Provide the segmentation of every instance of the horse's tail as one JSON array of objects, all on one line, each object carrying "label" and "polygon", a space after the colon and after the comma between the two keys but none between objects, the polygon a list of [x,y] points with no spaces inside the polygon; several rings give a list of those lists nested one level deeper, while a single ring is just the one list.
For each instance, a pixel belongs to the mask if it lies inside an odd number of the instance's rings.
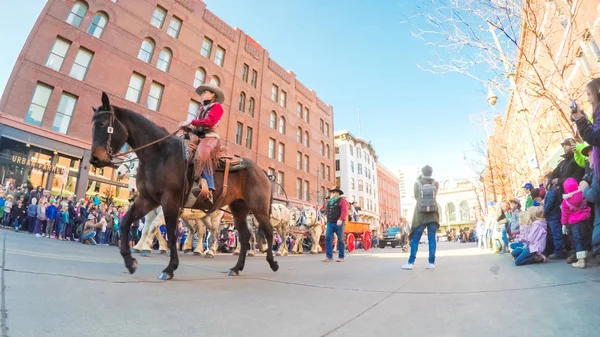
[{"label": "horse's tail", "polygon": [[270,199],[269,204],[269,216],[273,215],[272,214],[273,197],[275,192],[275,185],[277,184],[275,176],[269,175],[267,171],[265,170],[263,170],[263,171],[267,177],[267,179],[270,181],[271,187]]}]

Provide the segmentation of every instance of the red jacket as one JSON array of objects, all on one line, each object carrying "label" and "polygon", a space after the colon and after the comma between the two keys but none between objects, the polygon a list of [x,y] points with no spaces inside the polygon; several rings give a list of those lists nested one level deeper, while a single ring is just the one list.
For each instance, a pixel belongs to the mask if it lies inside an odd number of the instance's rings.
[{"label": "red jacket", "polygon": [[195,127],[204,127],[212,129],[218,124],[223,115],[224,111],[220,103],[215,103],[211,109],[210,109],[206,118],[200,119],[195,119],[190,122]]},{"label": "red jacket", "polygon": [[347,198],[341,198],[339,205],[341,212],[340,211],[341,214],[339,220],[344,221],[346,221],[348,216],[349,210],[349,205],[346,199]]}]

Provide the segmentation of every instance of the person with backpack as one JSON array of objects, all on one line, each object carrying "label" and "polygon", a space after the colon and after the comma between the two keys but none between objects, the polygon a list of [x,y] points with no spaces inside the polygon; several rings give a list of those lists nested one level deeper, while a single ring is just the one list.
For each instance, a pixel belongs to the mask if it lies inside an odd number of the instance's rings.
[{"label": "person with backpack", "polygon": [[420,240],[425,230],[427,230],[429,249],[429,259],[427,269],[435,269],[436,233],[439,227],[439,207],[436,200],[437,193],[439,189],[439,183],[432,178],[433,169],[428,164],[421,169],[422,175],[418,179],[414,186],[414,196],[417,201],[416,205],[409,237],[411,241],[410,246],[410,256],[407,264],[403,265],[401,269],[409,270],[413,270]]}]

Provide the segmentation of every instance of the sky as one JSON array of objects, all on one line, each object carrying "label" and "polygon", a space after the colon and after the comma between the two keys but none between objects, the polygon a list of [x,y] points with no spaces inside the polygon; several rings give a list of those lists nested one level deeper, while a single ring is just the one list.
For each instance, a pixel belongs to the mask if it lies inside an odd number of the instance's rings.
[{"label": "sky", "polygon": [[[412,0],[383,1],[355,0],[338,1],[334,0],[205,0],[207,8],[233,27],[238,27],[268,50],[271,58],[286,69],[292,70],[305,86],[316,91],[319,98],[334,107],[334,127],[336,131],[346,130],[371,142],[382,164],[396,174],[400,168],[412,168],[428,164],[434,168],[434,176],[439,179],[473,177],[474,173],[463,157],[474,158],[479,155],[473,150],[473,144],[484,137],[483,129],[470,121],[469,115],[488,109],[485,91],[481,84],[462,74],[434,74],[421,70],[417,65],[433,59],[435,48],[412,36],[414,28],[403,21],[417,10]],[[4,87],[25,40],[46,1],[42,0],[11,1],[11,11],[0,11],[0,39],[3,43],[3,51],[0,55],[0,91]]]}]

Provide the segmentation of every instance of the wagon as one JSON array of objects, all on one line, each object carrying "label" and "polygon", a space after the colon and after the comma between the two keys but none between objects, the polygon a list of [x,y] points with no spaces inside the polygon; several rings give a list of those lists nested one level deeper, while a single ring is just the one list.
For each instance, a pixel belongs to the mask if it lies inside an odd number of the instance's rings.
[{"label": "wagon", "polygon": [[[367,251],[371,248],[372,242],[372,236],[369,223],[349,221],[345,223],[344,232],[345,240],[344,240],[346,249],[350,252],[353,252],[358,245],[362,243],[362,246],[365,251]],[[325,251],[325,237],[323,234],[320,244],[323,251]]]}]

